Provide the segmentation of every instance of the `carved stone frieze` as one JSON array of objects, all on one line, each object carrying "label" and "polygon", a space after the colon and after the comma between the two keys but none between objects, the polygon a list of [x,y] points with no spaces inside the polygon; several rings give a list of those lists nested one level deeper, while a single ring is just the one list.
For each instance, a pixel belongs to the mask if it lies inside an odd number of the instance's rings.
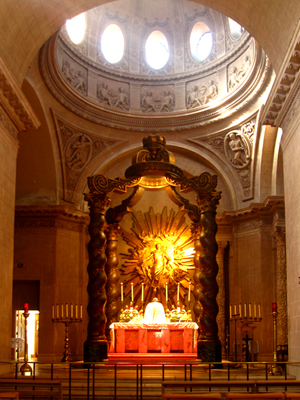
[{"label": "carved stone frieze", "polygon": [[[106,81],[103,81],[97,85],[97,98],[100,104],[102,105],[121,110],[129,110],[130,106],[129,97],[129,86],[127,83],[123,83],[120,87],[119,83],[112,81],[110,83],[110,87]],[[116,88],[117,83],[119,86]]]},{"label": "carved stone frieze", "polygon": [[16,206],[15,215],[15,228],[53,228],[83,233],[87,232],[87,228],[89,220],[87,214],[78,212],[71,210],[64,206]]},{"label": "carved stone frieze", "polygon": [[228,79],[227,83],[228,87],[228,91],[232,91],[233,90],[240,84],[244,81],[247,75],[250,71],[251,69],[252,61],[250,55],[247,54],[243,56],[243,61],[241,62],[240,60],[236,60],[234,64],[228,66]]},{"label": "carved stone frieze", "polygon": [[[73,62],[68,59],[64,59],[62,63],[62,72],[66,80],[71,86],[82,94],[87,96],[87,71],[84,69],[78,69],[77,64]],[[76,69],[77,66],[77,71]]]},{"label": "carved stone frieze", "polygon": [[25,96],[15,81],[13,77],[1,58],[0,59],[0,121],[8,133],[15,139],[18,133],[25,130],[36,129],[41,125]]},{"label": "carved stone frieze", "polygon": [[[274,223],[276,219],[279,212],[281,214],[284,209],[284,200],[283,196],[269,196],[264,203],[252,204],[248,207],[240,211],[227,211],[222,214],[217,216],[217,220],[219,228],[220,235],[221,233],[222,226],[229,227],[231,226],[234,233],[261,228],[267,227],[268,229],[273,230]],[[284,221],[280,221],[280,225],[284,226]]]},{"label": "carved stone frieze", "polygon": [[54,117],[56,128],[60,151],[62,167],[64,175],[64,199],[67,201],[73,201],[76,186],[81,175],[91,161],[98,157],[110,148],[120,143],[120,140],[114,140],[110,138],[102,137],[80,130],[70,125],[54,114]]},{"label": "carved stone frieze", "polygon": [[195,108],[203,106],[207,104],[212,101],[217,100],[218,96],[218,84],[212,79],[208,79],[207,81],[187,83],[187,87],[186,104],[187,109]]},{"label": "carved stone frieze", "polygon": [[252,216],[251,220],[239,222],[239,223],[233,225],[233,232],[235,233],[244,231],[249,230],[254,230],[262,227],[267,226],[271,227],[272,223],[272,217],[267,217],[255,218],[255,220]]},{"label": "carved stone frieze", "polygon": [[141,108],[143,112],[148,113],[169,112],[173,112],[175,104],[175,100],[174,85],[164,86],[155,86],[141,86],[140,102]]}]

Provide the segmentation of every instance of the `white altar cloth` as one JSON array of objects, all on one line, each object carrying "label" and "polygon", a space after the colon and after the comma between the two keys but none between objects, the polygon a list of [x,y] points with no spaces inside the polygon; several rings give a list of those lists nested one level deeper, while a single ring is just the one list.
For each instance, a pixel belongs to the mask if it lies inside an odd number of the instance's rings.
[{"label": "white altar cloth", "polygon": [[114,323],[109,327],[112,328],[112,339],[110,349],[111,352],[120,353],[149,353],[153,352],[168,353],[178,352],[183,353],[192,353],[197,352],[197,333],[198,325],[194,322],[180,322],[157,324],[159,323],[132,323]]}]

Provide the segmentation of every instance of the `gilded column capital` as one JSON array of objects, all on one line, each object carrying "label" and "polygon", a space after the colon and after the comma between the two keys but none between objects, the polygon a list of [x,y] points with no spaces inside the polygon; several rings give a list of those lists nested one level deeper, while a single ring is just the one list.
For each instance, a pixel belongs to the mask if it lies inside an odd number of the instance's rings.
[{"label": "gilded column capital", "polygon": [[197,198],[197,202],[198,206],[200,209],[201,213],[208,212],[216,212],[216,208],[219,203],[219,201],[221,197],[221,192],[211,192],[207,193],[198,193]]},{"label": "gilded column capital", "polygon": [[277,226],[273,229],[272,234],[276,241],[277,246],[285,246],[285,227]]},{"label": "gilded column capital", "polygon": [[225,251],[225,249],[228,245],[228,241],[217,241],[218,247],[218,251],[217,256],[223,256]]},{"label": "gilded column capital", "polygon": [[91,212],[94,213],[101,213],[105,212],[105,210],[110,204],[111,200],[107,196],[105,193],[96,193],[98,194],[92,193],[86,193],[85,195],[84,193],[84,198],[88,203]]}]

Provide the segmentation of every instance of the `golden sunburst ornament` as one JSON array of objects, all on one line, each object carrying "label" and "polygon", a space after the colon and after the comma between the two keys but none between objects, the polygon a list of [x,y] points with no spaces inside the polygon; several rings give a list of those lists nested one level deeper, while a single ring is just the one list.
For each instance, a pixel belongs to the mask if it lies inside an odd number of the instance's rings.
[{"label": "golden sunburst ornament", "polygon": [[141,298],[142,292],[142,283],[144,284],[145,292],[145,297],[141,299],[147,303],[153,299],[153,295],[160,296],[161,301],[166,298],[166,287],[168,287],[168,301],[170,305],[177,304],[178,295],[182,302],[191,288],[190,280],[191,282],[190,270],[194,270],[194,247],[193,240],[191,236],[190,228],[185,221],[185,213],[180,211],[176,214],[172,209],[168,215],[166,206],[161,214],[155,214],[153,208],[150,208],[149,212],[144,213],[140,212],[132,214],[133,226],[130,232],[123,230],[122,235],[127,244],[130,246],[127,253],[122,255],[124,261],[121,268],[122,274],[126,276],[124,283],[124,293],[126,297],[130,292],[131,285],[128,283],[133,283],[134,293],[135,300]]}]

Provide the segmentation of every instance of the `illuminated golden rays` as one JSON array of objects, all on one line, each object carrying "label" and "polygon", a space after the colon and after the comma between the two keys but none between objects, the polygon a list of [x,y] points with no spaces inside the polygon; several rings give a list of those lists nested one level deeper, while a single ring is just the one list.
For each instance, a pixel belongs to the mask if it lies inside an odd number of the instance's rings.
[{"label": "illuminated golden rays", "polygon": [[145,296],[144,300],[146,304],[151,301],[154,295],[165,301],[166,291],[166,284],[168,284],[168,299],[170,305],[177,303],[177,290],[178,282],[180,283],[179,292],[181,301],[183,301],[188,292],[189,284],[191,277],[189,271],[194,269],[194,247],[190,229],[185,220],[185,215],[182,211],[177,213],[172,209],[168,217],[166,206],[161,214],[155,214],[152,206],[149,211],[143,214],[140,212],[132,214],[133,226],[130,233],[124,230],[122,233],[123,238],[129,246],[128,252],[122,255],[124,261],[121,268],[122,274],[127,276],[124,282],[124,292],[126,297],[130,291],[130,282],[132,282],[134,287],[134,297],[135,301],[141,297],[141,284],[144,283],[145,291]]}]

